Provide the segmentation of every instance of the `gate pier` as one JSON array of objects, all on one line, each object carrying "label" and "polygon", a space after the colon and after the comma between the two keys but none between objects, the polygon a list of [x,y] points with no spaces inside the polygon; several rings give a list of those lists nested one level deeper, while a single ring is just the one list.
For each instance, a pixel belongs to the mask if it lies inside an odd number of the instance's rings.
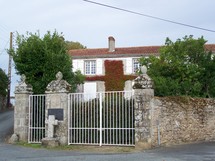
[{"label": "gate pier", "polygon": [[141,69],[142,74],[139,75],[134,81],[133,90],[134,88],[135,108],[134,106],[135,120],[135,146],[142,148],[151,148],[152,144],[151,143],[151,138],[152,134],[151,130],[152,125],[151,118],[151,107],[150,103],[154,96],[154,94],[153,83],[151,79],[147,74],[147,68],[144,66],[142,66]]},{"label": "gate pier", "polygon": [[18,85],[15,89],[15,97],[16,103],[15,101],[14,116],[14,134],[18,136],[18,140],[21,141],[27,141],[28,139],[28,133],[29,115],[29,111],[28,113],[29,105],[29,97],[32,93],[32,86],[27,84],[26,83],[26,79],[25,75],[21,75],[21,80]]},{"label": "gate pier", "polygon": [[[54,138],[58,139],[60,145],[67,145],[68,143],[68,93],[70,89],[71,85],[66,82],[66,81],[62,79],[63,77],[62,73],[60,72],[59,71],[56,75],[56,80],[51,81],[48,85],[46,89],[46,105],[45,118],[47,118],[47,120],[50,115],[54,115],[56,120],[58,120],[58,124],[55,128],[54,134]],[[45,136],[47,137],[48,135],[47,130],[48,132],[48,127],[46,123],[45,129],[46,133]]]}]

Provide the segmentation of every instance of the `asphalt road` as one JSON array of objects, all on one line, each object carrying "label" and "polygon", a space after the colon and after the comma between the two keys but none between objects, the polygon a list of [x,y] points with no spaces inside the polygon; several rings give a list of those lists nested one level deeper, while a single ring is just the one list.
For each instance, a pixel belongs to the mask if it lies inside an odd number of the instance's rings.
[{"label": "asphalt road", "polygon": [[0,142],[4,142],[6,137],[12,133],[13,131],[14,115],[14,111],[8,111],[0,113]]},{"label": "asphalt road", "polygon": [[0,144],[0,161],[215,161],[215,142],[206,142],[202,143],[190,144],[176,146],[166,147],[162,147],[150,150],[138,152],[130,153],[103,153],[97,152],[99,153],[91,152],[93,153],[86,152],[64,151],[60,151],[44,149],[38,149],[28,148],[16,145],[12,145],[4,143],[4,138],[10,131],[13,124],[13,112],[9,111],[10,112],[0,113],[0,137],[2,138]]}]

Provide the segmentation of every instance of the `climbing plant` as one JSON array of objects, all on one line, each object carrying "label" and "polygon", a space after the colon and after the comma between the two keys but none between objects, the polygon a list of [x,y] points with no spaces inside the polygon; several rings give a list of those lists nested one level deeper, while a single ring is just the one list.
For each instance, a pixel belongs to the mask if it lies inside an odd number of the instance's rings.
[{"label": "climbing plant", "polygon": [[106,91],[120,91],[124,90],[125,81],[130,80],[132,80],[136,78],[136,76],[134,75],[124,75],[123,62],[120,60],[105,60],[104,64],[105,68],[105,74],[104,76],[100,76],[86,77],[86,80],[89,81],[104,81],[105,83],[105,87]]}]

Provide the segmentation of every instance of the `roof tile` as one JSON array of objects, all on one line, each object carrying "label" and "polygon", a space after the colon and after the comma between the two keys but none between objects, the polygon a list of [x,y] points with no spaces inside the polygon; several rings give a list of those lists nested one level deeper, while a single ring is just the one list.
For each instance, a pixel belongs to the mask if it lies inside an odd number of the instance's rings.
[{"label": "roof tile", "polygon": [[[106,56],[111,57],[111,56],[118,57],[116,56],[122,57],[120,56],[135,55],[155,55],[159,55],[159,49],[163,46],[144,46],[140,47],[133,47],[115,48],[117,49],[113,52],[109,52],[108,49],[109,48],[105,48],[87,49],[80,49],[70,50],[69,52],[69,56],[70,54],[73,58],[90,57],[102,57]],[[206,44],[205,47],[208,50],[210,50],[215,53],[215,44]]]}]

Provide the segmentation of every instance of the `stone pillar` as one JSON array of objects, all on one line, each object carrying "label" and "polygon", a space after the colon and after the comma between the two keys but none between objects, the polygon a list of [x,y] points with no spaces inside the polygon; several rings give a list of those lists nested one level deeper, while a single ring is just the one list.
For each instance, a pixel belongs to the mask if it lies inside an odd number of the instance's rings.
[{"label": "stone pillar", "polygon": [[135,146],[143,148],[151,148],[151,108],[150,103],[152,99],[154,96],[154,91],[152,88],[153,83],[149,76],[146,74],[147,70],[148,69],[144,66],[142,66],[141,69],[142,74],[135,79],[134,81],[133,90],[134,88],[135,102]]},{"label": "stone pillar", "polygon": [[32,93],[32,87],[31,85],[27,85],[25,81],[26,79],[25,75],[22,75],[21,78],[21,82],[15,88],[15,100],[14,117],[14,134],[18,136],[19,141],[28,141],[28,133],[29,115],[29,95],[33,94]]},{"label": "stone pillar", "polygon": [[[49,115],[55,115],[55,119],[58,120],[58,126],[57,124],[54,128],[54,138],[55,138],[59,141],[60,145],[67,145],[68,143],[68,93],[70,89],[71,85],[70,85],[64,80],[62,80],[63,76],[61,72],[56,73],[56,77],[57,79],[49,83],[46,89],[46,119],[48,119]],[[46,124],[46,137],[48,137],[48,127]]]}]

